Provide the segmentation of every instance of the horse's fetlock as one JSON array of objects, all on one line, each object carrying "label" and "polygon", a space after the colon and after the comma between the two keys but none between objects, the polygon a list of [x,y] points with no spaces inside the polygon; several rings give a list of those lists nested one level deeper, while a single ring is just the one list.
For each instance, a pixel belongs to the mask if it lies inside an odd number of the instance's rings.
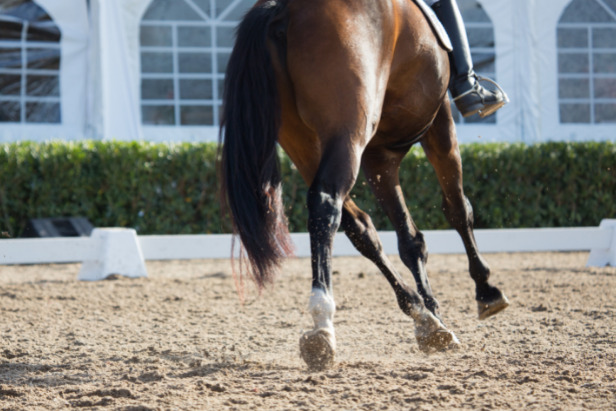
[{"label": "horse's fetlock", "polygon": [[476,287],[476,301],[480,302],[487,303],[498,300],[503,298],[502,292],[496,287],[490,285],[486,283],[483,287]]},{"label": "horse's fetlock", "polygon": [[469,271],[478,288],[481,287],[488,287],[488,281],[491,275],[491,271],[489,267],[481,257],[477,255],[474,255],[469,258],[470,261],[469,266]]},{"label": "horse's fetlock", "polygon": [[434,297],[430,296],[425,296],[423,297],[424,301],[424,304],[427,309],[437,316],[441,315],[440,314],[440,306],[438,302]]},{"label": "horse's fetlock", "polygon": [[396,293],[397,301],[399,306],[403,313],[411,317],[419,311],[419,307],[423,305],[419,299],[420,297],[416,293],[412,293],[405,289],[407,285],[399,284],[400,288]]}]

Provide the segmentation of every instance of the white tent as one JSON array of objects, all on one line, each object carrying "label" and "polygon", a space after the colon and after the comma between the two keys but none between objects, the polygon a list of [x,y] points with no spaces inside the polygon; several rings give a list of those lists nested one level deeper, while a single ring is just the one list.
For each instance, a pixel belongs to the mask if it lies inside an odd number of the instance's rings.
[{"label": "white tent", "polygon": [[90,35],[86,2],[43,0],[38,1],[40,8],[33,4],[11,0],[0,0],[0,141],[59,138],[75,139],[83,138],[87,121],[88,75],[88,48]]},{"label": "white tent", "polygon": [[[166,141],[216,141],[224,68],[233,43],[233,30],[242,15],[252,4],[251,0],[71,0],[0,0],[0,26],[11,30],[0,29],[0,141],[95,138],[102,139]],[[502,141],[531,143],[552,140],[615,140],[616,132],[616,0],[459,0],[468,31],[477,70],[497,80],[510,96],[512,102],[486,121],[460,120],[457,133],[461,142]]]}]

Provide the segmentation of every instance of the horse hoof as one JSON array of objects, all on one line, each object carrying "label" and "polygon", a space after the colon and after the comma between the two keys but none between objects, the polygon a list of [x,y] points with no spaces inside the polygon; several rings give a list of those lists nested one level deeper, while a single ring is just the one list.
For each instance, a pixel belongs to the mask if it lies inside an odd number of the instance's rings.
[{"label": "horse hoof", "polygon": [[499,299],[486,303],[478,301],[478,316],[479,320],[484,320],[498,313],[503,310],[509,306],[509,302],[506,296],[502,295]]},{"label": "horse hoof", "polygon": [[335,350],[335,343],[333,335],[327,331],[323,330],[314,330],[304,334],[300,339],[300,355],[307,365],[310,370],[321,371],[329,368],[334,364]]},{"label": "horse hoof", "polygon": [[460,343],[454,333],[449,330],[434,316],[430,315],[424,322],[424,323],[416,328],[415,334],[419,349],[423,352],[428,354],[436,352],[440,352],[454,350],[460,348]]}]

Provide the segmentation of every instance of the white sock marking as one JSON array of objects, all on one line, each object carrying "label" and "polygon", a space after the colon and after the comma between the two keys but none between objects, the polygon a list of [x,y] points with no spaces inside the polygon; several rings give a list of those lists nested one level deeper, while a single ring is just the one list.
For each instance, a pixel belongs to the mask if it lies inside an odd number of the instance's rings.
[{"label": "white sock marking", "polygon": [[315,330],[321,329],[325,329],[330,332],[333,337],[334,333],[333,319],[336,309],[334,299],[322,289],[313,288],[311,294],[309,304],[309,311],[313,318],[315,326]]}]

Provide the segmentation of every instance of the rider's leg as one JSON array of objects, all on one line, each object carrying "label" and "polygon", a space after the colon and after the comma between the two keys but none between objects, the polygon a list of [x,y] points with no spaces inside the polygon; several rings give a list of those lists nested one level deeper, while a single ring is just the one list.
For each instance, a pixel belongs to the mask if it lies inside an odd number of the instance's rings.
[{"label": "rider's leg", "polygon": [[468,41],[463,20],[455,0],[426,0],[433,9],[449,35],[454,50],[450,53],[451,73],[450,89],[455,105],[465,118],[478,112],[482,118],[493,113],[509,101],[507,95],[498,87],[493,91],[485,88],[479,83],[478,78],[473,69],[473,65]]}]

